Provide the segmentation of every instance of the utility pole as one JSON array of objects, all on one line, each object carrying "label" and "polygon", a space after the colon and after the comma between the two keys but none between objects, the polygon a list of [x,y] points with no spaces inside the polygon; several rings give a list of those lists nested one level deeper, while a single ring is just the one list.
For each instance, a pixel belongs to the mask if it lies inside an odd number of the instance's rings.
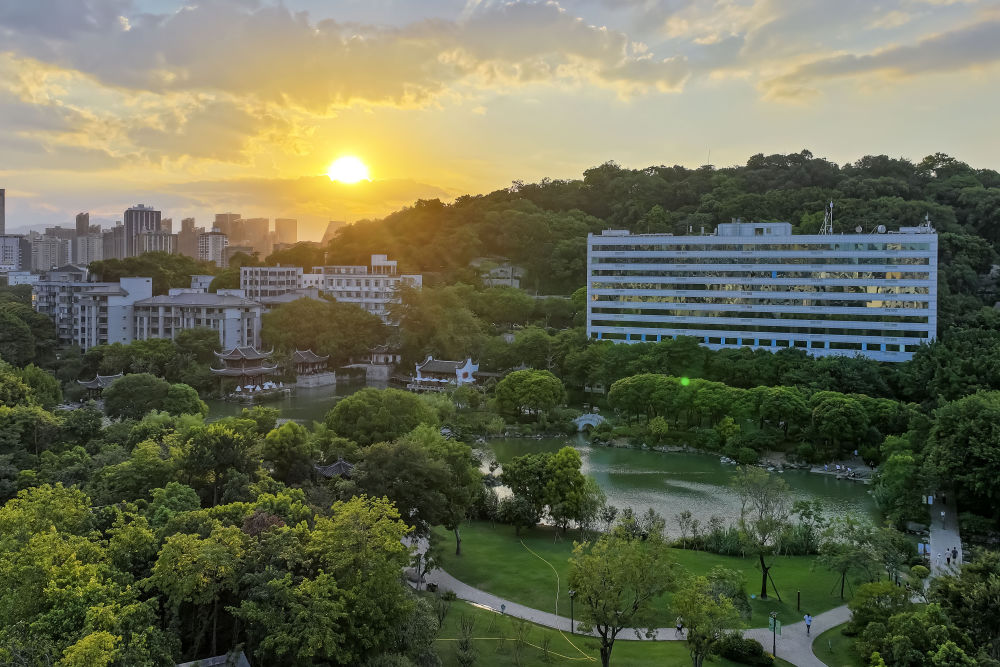
[{"label": "utility pole", "polygon": [[574,609],[574,600],[576,595],[576,591],[574,589],[570,589],[568,592],[571,604],[571,634],[575,634]]}]

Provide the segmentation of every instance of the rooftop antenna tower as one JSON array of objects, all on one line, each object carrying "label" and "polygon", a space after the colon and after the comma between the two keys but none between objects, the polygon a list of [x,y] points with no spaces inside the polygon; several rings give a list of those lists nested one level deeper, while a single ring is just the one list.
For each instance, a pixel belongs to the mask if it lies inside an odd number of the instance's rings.
[{"label": "rooftop antenna tower", "polygon": [[824,221],[820,230],[820,234],[833,234],[833,201],[830,201],[825,211]]}]

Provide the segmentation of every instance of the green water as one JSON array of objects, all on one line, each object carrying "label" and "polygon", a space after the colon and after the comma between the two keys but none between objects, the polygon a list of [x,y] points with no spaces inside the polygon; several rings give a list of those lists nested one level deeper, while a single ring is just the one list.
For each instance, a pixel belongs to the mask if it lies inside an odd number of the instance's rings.
[{"label": "green water", "polygon": [[[325,415],[335,404],[340,399],[365,387],[364,383],[345,383],[341,382],[331,386],[310,388],[294,388],[293,393],[276,400],[262,402],[258,405],[280,409],[282,419],[294,420],[309,426],[315,421],[322,422]],[[216,400],[208,400],[209,412],[208,418],[210,421],[224,417],[239,415],[243,408],[250,407],[249,404]]]},{"label": "green water", "polygon": [[[514,456],[538,451],[553,452],[569,443],[579,451],[583,462],[583,472],[596,478],[611,504],[644,513],[650,506],[668,519],[668,524],[673,524],[673,515],[688,509],[704,523],[714,514],[728,520],[738,519],[739,501],[728,485],[735,472],[735,466],[720,464],[718,456],[692,453],[670,453],[592,446],[582,435],[573,438],[492,440],[489,445],[501,464]],[[866,485],[802,471],[788,471],[781,474],[789,486],[795,500],[820,499],[827,514],[876,516],[876,508]],[[361,389],[365,385],[340,383],[336,386],[296,390],[291,396],[262,404],[280,409],[282,418],[297,420],[307,425],[321,420],[339,399]],[[238,414],[245,405],[220,401],[209,401],[209,420]]]},{"label": "green water", "polygon": [[[577,449],[583,462],[583,472],[594,477],[606,494],[609,502],[619,507],[630,507],[641,514],[651,507],[668,519],[668,530],[676,531],[673,515],[688,509],[703,523],[714,514],[728,521],[739,519],[739,500],[728,486],[735,473],[735,466],[720,464],[718,456],[696,453],[662,452],[592,446],[585,438],[579,436],[571,439],[511,439],[490,441],[490,446],[501,464],[514,456],[540,451],[553,452],[569,443]],[[874,501],[867,492],[868,486],[857,482],[838,480],[831,476],[795,470],[779,473],[788,485],[794,500],[820,500],[827,515],[877,516]]]}]

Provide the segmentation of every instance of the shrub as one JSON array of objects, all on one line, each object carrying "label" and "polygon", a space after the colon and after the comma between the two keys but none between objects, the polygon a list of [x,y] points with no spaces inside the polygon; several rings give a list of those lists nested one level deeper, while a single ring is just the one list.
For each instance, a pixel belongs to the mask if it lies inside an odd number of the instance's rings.
[{"label": "shrub", "polygon": [[751,638],[747,638],[736,632],[727,633],[716,645],[716,650],[721,657],[746,665],[766,667],[774,664],[774,658],[766,652],[760,642]]}]

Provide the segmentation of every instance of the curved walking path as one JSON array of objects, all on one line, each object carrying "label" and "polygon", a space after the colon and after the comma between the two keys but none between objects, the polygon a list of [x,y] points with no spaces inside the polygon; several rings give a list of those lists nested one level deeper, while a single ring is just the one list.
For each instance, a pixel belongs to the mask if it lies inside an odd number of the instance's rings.
[{"label": "curved walking path", "polygon": [[[561,631],[571,631],[571,622],[569,618],[522,605],[465,584],[441,569],[435,569],[423,577],[424,583],[436,584],[439,590],[449,590],[454,592],[458,598],[493,611],[518,618]],[[845,605],[814,616],[810,636],[806,635],[805,625],[803,621],[782,626],[782,634],[776,637],[777,656],[799,667],[827,667],[812,653],[812,639],[826,630],[849,620],[850,612]],[[772,634],[766,627],[743,630],[744,635],[758,640],[770,652],[772,645]],[[676,634],[675,628],[658,628],[651,639],[663,641],[682,641],[685,636]],[[625,629],[618,634],[618,640],[647,640],[643,630]],[[589,636],[597,636],[595,631]]]}]

